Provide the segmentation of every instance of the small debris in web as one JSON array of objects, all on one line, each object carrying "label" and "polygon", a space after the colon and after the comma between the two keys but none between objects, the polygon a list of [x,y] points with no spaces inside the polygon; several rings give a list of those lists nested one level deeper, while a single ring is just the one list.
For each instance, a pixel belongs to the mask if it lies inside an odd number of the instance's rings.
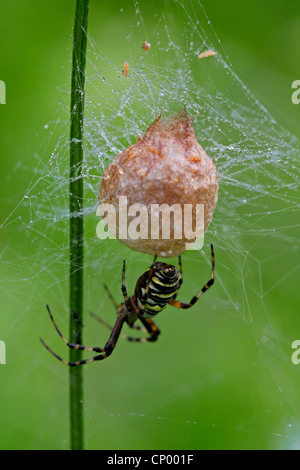
[{"label": "small debris in web", "polygon": [[149,42],[145,41],[144,42],[142,46],[142,48],[146,51],[147,51],[151,48],[151,44]]},{"label": "small debris in web", "polygon": [[208,50],[204,52],[199,54],[198,57],[200,59],[211,57],[217,55],[217,52],[212,50]]},{"label": "small debris in web", "polygon": [[123,77],[127,78],[128,76],[129,69],[129,65],[128,62],[124,62],[124,64],[122,72]]}]

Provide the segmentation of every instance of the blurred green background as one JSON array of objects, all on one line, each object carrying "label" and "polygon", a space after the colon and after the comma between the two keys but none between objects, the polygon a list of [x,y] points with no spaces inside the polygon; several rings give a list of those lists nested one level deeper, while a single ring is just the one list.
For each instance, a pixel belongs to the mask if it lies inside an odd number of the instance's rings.
[{"label": "blurred green background", "polygon": [[[265,255],[262,274],[264,291],[271,292],[259,301],[255,295],[256,279],[252,280],[253,292],[247,291],[247,299],[258,318],[251,323],[222,298],[221,286],[217,284],[197,308],[187,314],[170,311],[157,321],[164,334],[156,345],[131,345],[121,341],[111,359],[85,369],[85,440],[88,449],[109,449],[300,448],[299,369],[291,363],[291,343],[300,337],[299,318],[299,259],[299,233],[292,229],[299,225],[299,212],[284,213],[284,224],[274,221],[274,226],[291,227],[291,231],[285,230],[281,243],[271,240],[267,247],[245,246],[254,261]],[[50,325],[44,306],[49,301],[57,313],[62,330],[67,331],[66,251],[67,229],[63,224],[53,238],[61,255],[53,266],[45,266],[44,276],[40,266],[35,280],[36,258],[44,248],[34,236],[27,237],[18,221],[28,218],[28,206],[20,203],[30,183],[38,178],[37,162],[47,163],[60,135],[67,132],[67,110],[59,104],[65,100],[69,86],[72,29],[75,2],[70,0],[0,1],[0,77],[7,85],[7,104],[0,107],[0,161],[1,175],[0,198],[0,293],[1,297],[0,336],[7,346],[7,364],[0,367],[0,449],[64,449],[69,447],[68,424],[68,371],[44,352],[37,338],[41,336],[62,355],[67,355]],[[299,77],[300,37],[299,0],[231,1],[203,0],[202,4],[237,75],[283,127],[295,135],[299,132],[299,107],[291,103],[291,83]],[[102,248],[87,260],[99,271],[99,285],[86,283],[87,310],[94,309],[107,320],[113,318],[112,308],[102,288],[103,279],[112,286],[118,300],[122,257],[128,258],[128,282],[131,287],[148,262],[148,258],[132,255],[115,241],[108,253]],[[103,47],[113,63],[120,63],[122,38],[126,36],[132,22],[132,2],[128,0],[109,2],[91,0],[89,32],[97,47]],[[185,283],[181,297],[188,301],[199,285],[198,278],[205,282],[209,269],[204,260],[195,262],[189,252],[185,267]],[[103,345],[108,333],[86,319],[85,342]],[[168,1],[164,3],[166,19],[180,29],[182,20]],[[227,285],[235,291],[242,287],[231,274],[234,268],[227,270]],[[216,259],[224,273],[233,256],[228,253]],[[44,126],[58,119],[60,123],[50,136]],[[151,9],[161,10],[161,1],[151,0]],[[202,14],[201,5],[195,1],[195,11]],[[250,255],[248,279],[252,276]],[[93,237],[92,227],[88,237]]]}]

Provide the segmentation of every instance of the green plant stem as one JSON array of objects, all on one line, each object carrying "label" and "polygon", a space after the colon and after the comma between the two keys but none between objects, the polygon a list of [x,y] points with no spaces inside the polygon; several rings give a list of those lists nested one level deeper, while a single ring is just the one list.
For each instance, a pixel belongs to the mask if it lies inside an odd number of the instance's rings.
[{"label": "green plant stem", "polygon": [[[70,342],[82,344],[83,296],[83,289],[84,239],[84,222],[83,213],[84,195],[82,166],[83,162],[83,129],[84,107],[85,76],[87,33],[89,5],[89,0],[76,0],[76,6],[73,37],[73,48],[71,96],[70,143]],[[82,450],[84,446],[83,388],[82,367],[70,368],[70,420],[71,446],[72,450]],[[81,361],[81,351],[70,350],[70,361]]]}]

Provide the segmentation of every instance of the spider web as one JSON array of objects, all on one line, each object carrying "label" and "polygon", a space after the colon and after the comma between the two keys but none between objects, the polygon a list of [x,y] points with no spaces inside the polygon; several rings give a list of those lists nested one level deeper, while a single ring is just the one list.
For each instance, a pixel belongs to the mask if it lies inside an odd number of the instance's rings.
[{"label": "spider web", "polygon": [[[194,127],[198,141],[215,163],[218,171],[220,188],[218,205],[201,253],[189,252],[184,255],[184,282],[180,298],[188,301],[209,277],[209,242],[215,243],[217,283],[197,306],[187,314],[170,309],[157,322],[163,333],[161,341],[150,347],[120,343],[110,360],[85,370],[86,443],[89,448],[189,448],[232,447],[294,448],[299,440],[299,375],[291,360],[291,343],[300,335],[295,331],[297,307],[295,290],[299,277],[299,142],[277,123],[234,73],[229,60],[200,3],[171,1],[163,3],[160,11],[154,11],[144,2],[132,2],[131,23],[126,25],[126,34],[113,35],[101,46],[89,35],[85,129],[85,211],[86,229],[85,306],[110,323],[114,323],[114,312],[102,286],[104,279],[120,302],[120,278],[122,259],[127,258],[127,284],[131,291],[138,277],[150,263],[150,257],[130,251],[116,241],[100,242],[96,237],[98,191],[103,171],[117,154],[137,140],[158,115],[166,116],[186,106],[188,112],[196,116]],[[44,379],[38,382],[41,392],[51,387],[52,395],[43,400],[37,393],[37,399],[49,410],[50,424],[38,425],[41,442],[49,435],[51,426],[59,425],[61,415],[67,418],[67,372],[34,342],[40,335],[62,355],[67,356],[48,320],[44,305],[48,301],[63,332],[68,332],[68,230],[69,216],[68,147],[68,80],[66,80],[56,118],[44,126],[50,137],[35,156],[37,163],[31,183],[23,199],[1,226],[1,231],[12,241],[13,250],[3,243],[1,261],[8,275],[1,289],[19,303],[20,310],[9,325],[6,341],[12,343],[16,330],[22,342],[28,336],[33,349],[25,354],[26,367],[16,380],[16,388],[29,383],[43,367]],[[86,316],[85,343],[104,345],[108,333]],[[196,55],[208,49],[215,49],[218,54],[212,58],[199,60]],[[66,428],[55,441],[60,448],[67,446]],[[124,61],[129,62],[129,74],[127,80],[121,75]],[[21,231],[23,237],[17,251],[13,240]],[[140,47],[146,39],[153,45],[147,53]],[[173,18],[181,18],[181,29]],[[18,214],[25,207],[28,216]]]}]

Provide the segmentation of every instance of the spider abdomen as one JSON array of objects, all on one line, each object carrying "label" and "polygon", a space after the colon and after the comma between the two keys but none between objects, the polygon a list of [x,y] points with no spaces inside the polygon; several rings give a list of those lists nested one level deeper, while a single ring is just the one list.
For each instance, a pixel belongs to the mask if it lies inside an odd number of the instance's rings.
[{"label": "spider abdomen", "polygon": [[137,283],[135,294],[136,302],[139,309],[140,315],[143,318],[151,318],[155,316],[163,310],[176,295],[180,286],[180,274],[175,266],[164,264],[166,263],[157,262],[141,276]]}]

